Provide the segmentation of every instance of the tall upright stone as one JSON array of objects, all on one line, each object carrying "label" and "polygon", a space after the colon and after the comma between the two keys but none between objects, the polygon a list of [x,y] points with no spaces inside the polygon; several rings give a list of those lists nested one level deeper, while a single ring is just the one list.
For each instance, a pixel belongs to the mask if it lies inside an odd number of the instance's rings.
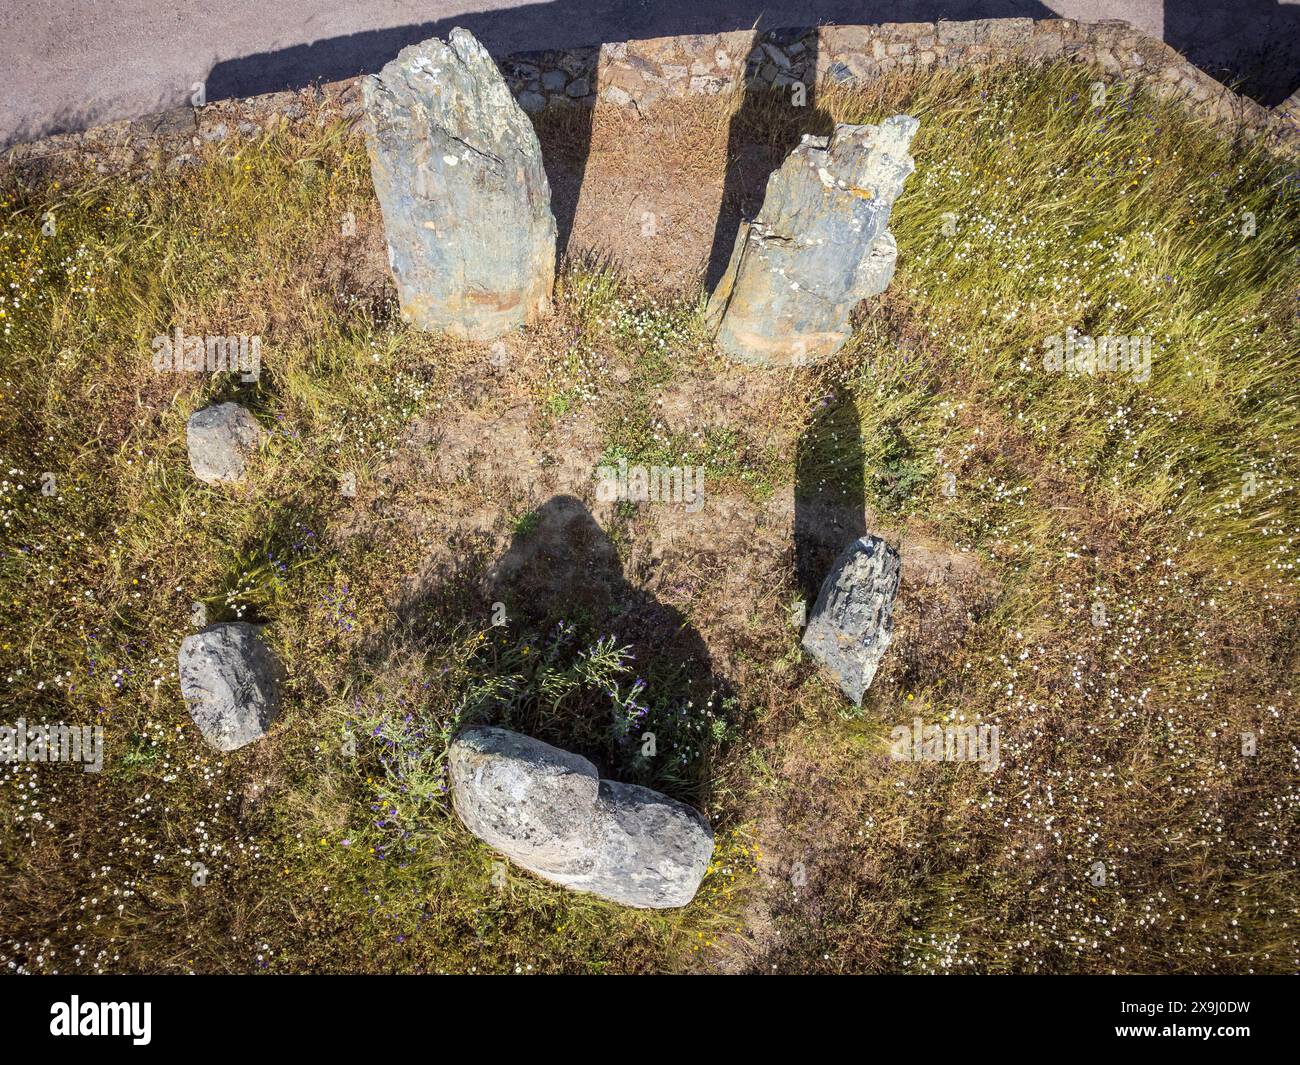
[{"label": "tall upright stone", "polygon": [[488,52],[467,30],[455,28],[446,43],[434,38],[403,49],[378,75],[365,78],[362,86],[372,178],[382,210],[390,260],[404,317],[421,328],[477,340],[491,340],[544,314],[549,307],[555,271],[556,229],[539,142],[529,119],[517,104]]},{"label": "tall upright stone", "polygon": [[907,151],[919,124],[915,118],[899,114],[876,126],[837,124],[830,137],[807,136],[768,180],[762,209],[756,219],[742,223],[727,270],[709,300],[707,312],[721,350],[739,360],[765,366],[801,365],[829,358],[850,336],[849,315],[856,302],[884,291],[893,276],[897,249],[888,226],[891,209],[915,163]]}]

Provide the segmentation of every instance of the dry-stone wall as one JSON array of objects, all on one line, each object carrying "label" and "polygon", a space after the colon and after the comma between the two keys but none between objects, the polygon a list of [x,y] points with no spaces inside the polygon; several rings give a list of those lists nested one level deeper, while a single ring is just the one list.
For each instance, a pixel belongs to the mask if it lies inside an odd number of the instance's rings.
[{"label": "dry-stone wall", "polygon": [[[945,21],[769,31],[755,38],[749,31],[653,39],[558,51],[520,53],[497,60],[508,85],[525,111],[564,106],[590,106],[596,101],[642,109],[662,99],[717,94],[733,88],[742,77],[753,84],[781,87],[797,82],[862,83],[901,70],[990,64],[1003,61],[1068,59],[1089,64],[1110,78],[1145,82],[1161,94],[1184,99],[1191,109],[1235,132],[1264,136],[1285,152],[1300,155],[1300,93],[1271,110],[1236,94],[1194,66],[1172,48],[1117,20],[1085,23],[1067,19],[1010,18],[952,22]],[[213,102],[198,111],[187,107],[16,146],[7,153],[10,163],[28,168],[63,162],[91,164],[103,172],[126,168],[152,157],[162,146],[166,167],[179,168],[197,161],[193,148],[239,135],[253,135],[285,123],[322,124],[333,116],[355,121],[359,134],[362,111],[356,78],[303,91]]]}]

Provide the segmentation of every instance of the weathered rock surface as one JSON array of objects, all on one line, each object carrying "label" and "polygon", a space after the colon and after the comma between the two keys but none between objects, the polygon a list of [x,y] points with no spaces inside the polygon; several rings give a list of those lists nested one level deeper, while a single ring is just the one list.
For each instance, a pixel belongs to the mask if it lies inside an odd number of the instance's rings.
[{"label": "weathered rock surface", "polygon": [[693,897],[708,867],[713,847],[712,829],[696,810],[648,788],[599,779],[595,766],[583,757],[509,730],[491,727],[465,729],[450,745],[449,765],[455,809],[466,827],[476,836],[532,873],[568,888],[589,892],[625,905],[643,908],[672,908],[686,905]]},{"label": "weathered rock surface", "polygon": [[906,152],[919,124],[915,118],[899,115],[885,120],[879,126],[838,124],[830,137],[806,137],[768,181],[763,206],[757,218],[741,225],[728,267],[710,299],[707,311],[721,350],[739,360],[766,366],[801,365],[832,356],[850,336],[849,313],[858,301],[884,291],[893,275],[897,250],[888,225],[891,209],[915,163]]},{"label": "weathered rock surface", "polygon": [[540,147],[533,126],[512,95],[486,49],[467,31],[456,27],[445,43],[435,38],[403,49],[378,75],[364,78],[362,93],[368,118],[367,139],[373,180],[383,215],[390,257],[403,315],[419,327],[478,340],[491,340],[542,315],[549,308],[555,268],[556,229]]},{"label": "weathered rock surface", "polygon": [[461,733],[450,746],[449,761],[455,806],[460,817],[473,834],[530,869],[554,879],[582,874],[591,868],[592,862],[582,835],[591,820],[600,785],[595,767],[587,759],[518,733],[496,728],[471,728]]},{"label": "weathered rock surface", "polygon": [[209,744],[221,751],[232,751],[261,738],[265,734],[278,713],[278,689],[283,677],[282,668],[270,649],[259,637],[259,626],[243,622],[216,624],[183,640],[179,654],[179,671],[181,690],[192,718]]},{"label": "weathered rock surface", "polygon": [[247,409],[232,401],[195,411],[187,421],[187,449],[192,470],[199,479],[209,484],[240,481],[246,473],[248,460],[259,448],[265,434],[257,420]]},{"label": "weathered rock surface", "polygon": [[869,535],[854,541],[839,557],[823,583],[802,640],[803,647],[828,670],[846,697],[859,706],[893,637],[892,607],[900,585],[901,561],[899,553],[878,537]]}]

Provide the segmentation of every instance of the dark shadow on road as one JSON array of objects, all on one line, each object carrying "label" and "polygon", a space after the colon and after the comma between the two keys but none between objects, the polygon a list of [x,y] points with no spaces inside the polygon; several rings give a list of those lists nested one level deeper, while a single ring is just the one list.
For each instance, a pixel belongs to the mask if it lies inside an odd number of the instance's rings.
[{"label": "dark shadow on road", "polygon": [[805,27],[828,23],[850,24],[1016,17],[1051,18],[1054,12],[1035,0],[884,0],[866,6],[857,0],[794,0],[776,5],[769,0],[695,0],[651,3],[647,0],[612,0],[595,7],[587,0],[555,0],[371,31],[365,31],[220,62],[213,67],[205,85],[209,100],[288,90],[376,72],[404,46],[436,36],[444,38],[458,24],[471,31],[495,56],[677,35],[718,33],[750,29],[760,22],[768,29]]},{"label": "dark shadow on road", "polygon": [[[585,0],[556,0],[358,32],[222,60],[212,67],[205,82],[208,99],[216,100],[296,89],[376,72],[404,46],[435,36],[444,37],[457,24],[473,31],[498,58],[517,52],[567,48],[665,36],[746,30],[761,20],[767,28],[844,24],[1059,16],[1048,5],[1032,0],[884,0],[866,5],[857,0],[792,0],[778,5],[766,0],[610,0],[595,6]],[[1241,82],[1245,91],[1268,106],[1278,103],[1300,87],[1300,5],[1267,0],[1165,0],[1163,39],[1208,73],[1226,82]],[[127,86],[132,98],[151,100],[132,114],[129,104],[109,111],[103,100],[41,118],[24,117],[0,139],[6,144],[84,128],[105,120],[181,105],[181,95],[168,101],[164,86]]]},{"label": "dark shadow on road", "polygon": [[1239,91],[1270,108],[1281,103],[1300,87],[1300,4],[1263,0],[1236,0],[1211,4],[1202,0],[1165,0],[1163,41],[1188,57],[1198,68],[1225,83],[1239,86]]},{"label": "dark shadow on road", "polygon": [[[471,30],[495,55],[687,34],[705,34],[748,29],[760,21],[768,29],[820,25],[1025,17],[1038,19],[1060,17],[1049,5],[1032,0],[884,0],[868,5],[852,0],[796,0],[778,5],[766,0],[692,0],[686,3],[613,0],[594,9],[586,0],[555,0],[346,35],[217,63],[206,82],[209,100],[286,90],[376,72],[404,46],[435,36],[444,37],[455,24]],[[1300,87],[1300,5],[1268,0],[1165,0],[1163,39],[1206,72],[1226,82],[1241,82],[1247,94],[1272,107]]]}]

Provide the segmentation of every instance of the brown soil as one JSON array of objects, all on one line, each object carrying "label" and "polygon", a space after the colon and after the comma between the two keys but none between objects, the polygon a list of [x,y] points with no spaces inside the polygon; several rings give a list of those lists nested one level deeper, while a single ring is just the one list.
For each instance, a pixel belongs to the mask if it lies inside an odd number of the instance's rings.
[{"label": "brown soil", "polygon": [[575,107],[545,114],[537,123],[563,249],[572,256],[592,252],[643,284],[662,291],[693,290],[708,275],[712,280],[731,253],[739,220],[758,211],[767,179],[803,133],[824,132],[829,119],[813,108],[793,109],[777,98],[764,94],[736,99],[705,97],[661,102],[645,115],[634,109]]}]

